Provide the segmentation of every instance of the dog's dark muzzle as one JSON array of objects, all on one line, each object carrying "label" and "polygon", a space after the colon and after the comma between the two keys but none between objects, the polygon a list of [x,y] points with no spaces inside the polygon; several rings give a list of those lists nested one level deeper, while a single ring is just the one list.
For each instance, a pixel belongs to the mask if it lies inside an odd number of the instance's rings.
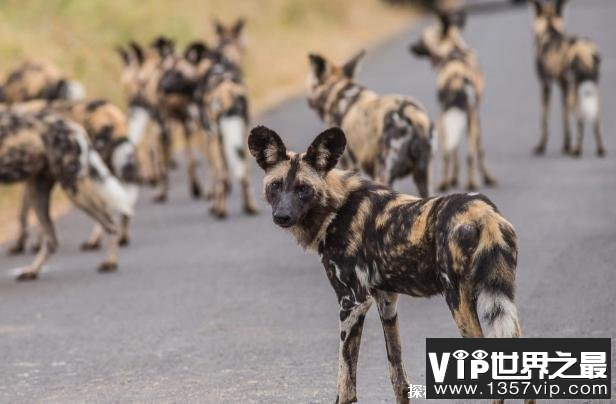
[{"label": "dog's dark muzzle", "polygon": [[192,95],[196,89],[195,83],[191,80],[185,77],[182,73],[178,71],[172,70],[164,73],[160,80],[158,88],[165,94]]}]

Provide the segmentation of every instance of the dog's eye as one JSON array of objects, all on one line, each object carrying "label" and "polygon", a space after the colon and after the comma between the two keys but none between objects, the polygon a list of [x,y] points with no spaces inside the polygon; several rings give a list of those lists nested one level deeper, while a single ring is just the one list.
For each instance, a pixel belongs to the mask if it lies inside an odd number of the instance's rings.
[{"label": "dog's eye", "polygon": [[278,180],[273,182],[268,186],[268,191],[271,193],[275,193],[279,191],[281,189],[282,185],[282,181]]},{"label": "dog's eye", "polygon": [[304,184],[300,184],[297,188],[297,191],[300,197],[301,198],[305,198],[303,199],[310,197],[312,194],[312,188],[308,185]]}]

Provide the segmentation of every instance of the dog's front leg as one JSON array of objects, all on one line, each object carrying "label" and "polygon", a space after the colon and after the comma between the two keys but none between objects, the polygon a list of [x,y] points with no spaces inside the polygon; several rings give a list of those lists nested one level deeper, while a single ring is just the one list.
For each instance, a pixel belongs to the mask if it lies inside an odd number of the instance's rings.
[{"label": "dog's front leg", "polygon": [[[341,304],[340,313],[340,335],[339,364],[337,384],[337,395],[336,404],[342,404],[357,402],[356,391],[356,374],[358,357],[365,315],[369,309],[372,303],[372,299],[368,297],[364,302],[358,303],[349,309],[347,304]],[[343,298],[341,303],[350,301]]]}]

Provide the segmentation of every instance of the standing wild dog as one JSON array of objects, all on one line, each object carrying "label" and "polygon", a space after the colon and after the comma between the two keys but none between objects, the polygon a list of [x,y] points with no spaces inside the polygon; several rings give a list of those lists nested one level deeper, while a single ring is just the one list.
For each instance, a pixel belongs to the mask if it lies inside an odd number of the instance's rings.
[{"label": "standing wild dog", "polygon": [[265,172],[264,194],[272,209],[273,220],[277,225],[290,230],[303,248],[318,252],[329,280],[336,293],[340,307],[340,340],[337,391],[337,403],[356,402],[356,370],[364,318],[374,299],[377,304],[385,336],[391,380],[398,403],[408,403],[409,384],[403,363],[396,305],[399,294],[424,297],[443,293],[462,337],[519,337],[521,333],[514,297],[517,250],[516,234],[512,226],[485,196],[478,194],[457,194],[423,199],[397,193],[386,187],[364,179],[354,172],[333,169],[344,152],[346,141],[341,129],[331,128],[318,135],[304,154],[288,152],[280,137],[270,129],[261,126],[253,129],[249,138],[250,151]]},{"label": "standing wild dog", "polygon": [[[74,204],[98,222],[111,237],[117,231],[111,211],[113,209],[130,216],[132,212],[127,195],[117,179],[111,174],[96,151],[91,148],[85,130],[79,125],[56,114],[40,113],[35,115],[17,114],[11,111],[2,111],[0,115],[0,182],[5,183],[25,182],[27,195],[34,210],[43,233],[42,245],[32,264],[18,276],[17,280],[26,280],[35,279],[51,253],[55,250],[57,243],[54,227],[49,214],[50,192],[57,181]],[[117,252],[110,248],[107,258],[99,267],[99,271],[108,271],[117,269]]]},{"label": "standing wild dog", "polygon": [[180,125],[185,135],[188,166],[189,187],[191,195],[196,199],[202,195],[201,186],[197,176],[197,166],[192,150],[192,134],[196,129],[197,111],[191,107],[194,83],[186,87],[177,87],[178,77],[192,81],[193,74],[192,70],[193,66],[180,56],[175,54],[174,42],[161,36],[151,44],[150,48],[145,51],[136,42],[130,42],[129,49],[117,48],[124,63],[122,81],[129,104],[129,118],[128,129],[129,137],[134,144],[139,144],[149,124],[154,123],[157,129],[157,145],[158,153],[153,153],[159,179],[160,189],[153,200],[163,202],[167,199],[169,186],[168,171],[172,161],[171,123],[176,123]]},{"label": "standing wild dog", "polygon": [[[131,209],[134,210],[138,195],[140,178],[135,145],[128,138],[126,134],[126,120],[122,111],[116,105],[104,100],[65,101],[61,100],[49,102],[40,100],[13,104],[9,107],[11,111],[18,114],[56,113],[79,124],[85,129],[91,143],[113,175],[120,180],[128,196]],[[19,219],[20,223],[20,233],[16,242],[9,251],[14,254],[23,252],[28,238],[27,227],[28,214],[31,203],[28,193],[24,193]],[[100,225],[96,224],[88,240],[82,244],[82,249],[86,250],[99,249],[102,240],[103,229]],[[129,245],[129,225],[130,219],[129,215],[121,214],[121,229],[115,241],[121,246]]]},{"label": "standing wild dog", "polygon": [[438,127],[443,149],[443,177],[438,187],[440,191],[445,191],[449,188],[457,186],[459,173],[458,154],[459,144],[465,132],[468,133],[467,151],[468,177],[467,189],[472,190],[477,188],[475,173],[477,164],[485,185],[491,186],[497,183],[487,170],[484,159],[484,152],[481,141],[481,132],[479,116],[479,107],[484,85],[484,81],[475,52],[467,47],[460,34],[460,30],[463,24],[463,14],[439,14],[440,23],[427,28],[420,39],[410,47],[411,52],[420,57],[428,57],[437,71],[437,94],[441,110],[438,122]]},{"label": "standing wild dog", "polygon": [[214,48],[218,51],[228,60],[237,66],[241,65],[242,58],[245,50],[244,38],[243,37],[243,29],[245,25],[245,20],[242,18],[238,18],[234,24],[227,26],[223,25],[220,21],[216,20],[214,22],[215,34],[216,34]]},{"label": "standing wild dog", "polygon": [[3,84],[0,85],[0,102],[8,103],[21,102],[37,99],[53,100],[60,99],[76,100],[85,98],[85,91],[83,85],[77,81],[69,79],[62,74],[59,69],[50,63],[41,61],[39,62],[25,62],[9,72]]},{"label": "standing wild dog", "polygon": [[[541,136],[539,143],[534,150],[536,154],[544,154],[548,137],[548,117],[552,82],[556,81],[561,89],[562,97],[564,135],[563,153],[571,153],[576,156],[581,156],[585,121],[593,124],[597,147],[597,156],[604,156],[605,150],[603,143],[600,116],[600,99],[598,86],[600,63],[600,55],[596,46],[591,40],[572,37],[566,35],[562,16],[565,0],[555,0],[544,2],[531,0],[535,10],[534,27],[537,73],[541,84],[542,98]],[[573,110],[576,118],[578,129],[577,144],[571,147],[570,116]]]},{"label": "standing wild dog", "polygon": [[379,95],[356,83],[354,77],[358,62],[365,55],[363,51],[341,66],[336,65],[319,55],[313,54],[309,55],[311,70],[309,78],[309,105],[327,125],[340,126],[348,136],[349,147],[341,162],[344,168],[359,168],[374,179],[389,186],[396,180],[411,174],[421,197],[427,197],[429,193],[429,177],[433,138],[433,124],[422,106],[411,98],[399,95]]},{"label": "standing wild dog", "polygon": [[249,120],[248,92],[243,82],[241,70],[238,65],[230,61],[217,49],[211,50],[202,42],[194,42],[185,50],[185,57],[194,65],[197,72],[197,85],[194,95],[203,127],[211,134],[208,147],[211,165],[215,171],[214,175],[215,179],[212,212],[215,216],[221,218],[226,216],[227,212],[226,202],[230,187],[229,175],[232,175],[240,184],[245,214],[254,214],[258,212],[250,182],[250,167],[247,150],[247,131]]}]

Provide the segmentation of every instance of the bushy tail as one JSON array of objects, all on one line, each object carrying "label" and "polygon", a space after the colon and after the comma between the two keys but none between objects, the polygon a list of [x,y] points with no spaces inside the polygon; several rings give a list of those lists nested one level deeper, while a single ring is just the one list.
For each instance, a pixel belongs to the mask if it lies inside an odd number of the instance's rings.
[{"label": "bushy tail", "polygon": [[513,228],[506,220],[496,213],[492,213],[484,219],[481,241],[473,258],[474,273],[477,278],[477,290],[476,309],[485,337],[519,337],[521,333],[520,329],[517,309],[514,302],[515,284],[515,275],[517,255],[516,238]]},{"label": "bushy tail", "polygon": [[73,101],[85,100],[86,95],[86,91],[84,86],[81,82],[74,80],[67,81],[66,99]]},{"label": "bushy tail", "polygon": [[222,146],[225,159],[228,168],[235,178],[240,179],[245,178],[247,169],[246,165],[245,146],[246,120],[242,115],[230,115],[221,117],[218,124],[222,140]]},{"label": "bushy tail", "polygon": [[596,120],[599,112],[599,93],[597,83],[592,80],[585,80],[579,84],[577,88],[579,107],[585,120],[592,122]]},{"label": "bushy tail", "polygon": [[112,175],[100,156],[97,152],[91,149],[88,156],[89,170],[88,175],[94,182],[95,187],[99,192],[104,201],[110,208],[128,216],[133,216],[134,201],[122,184],[116,177]]},{"label": "bushy tail", "polygon": [[443,121],[444,139],[443,144],[444,150],[448,152],[456,148],[464,135],[467,125],[468,120],[466,111],[458,107],[451,107],[443,112]]},{"label": "bushy tail", "polygon": [[128,136],[131,142],[136,145],[139,145],[145,133],[147,125],[150,119],[149,113],[144,107],[138,106],[134,106],[130,108],[128,115]]}]

